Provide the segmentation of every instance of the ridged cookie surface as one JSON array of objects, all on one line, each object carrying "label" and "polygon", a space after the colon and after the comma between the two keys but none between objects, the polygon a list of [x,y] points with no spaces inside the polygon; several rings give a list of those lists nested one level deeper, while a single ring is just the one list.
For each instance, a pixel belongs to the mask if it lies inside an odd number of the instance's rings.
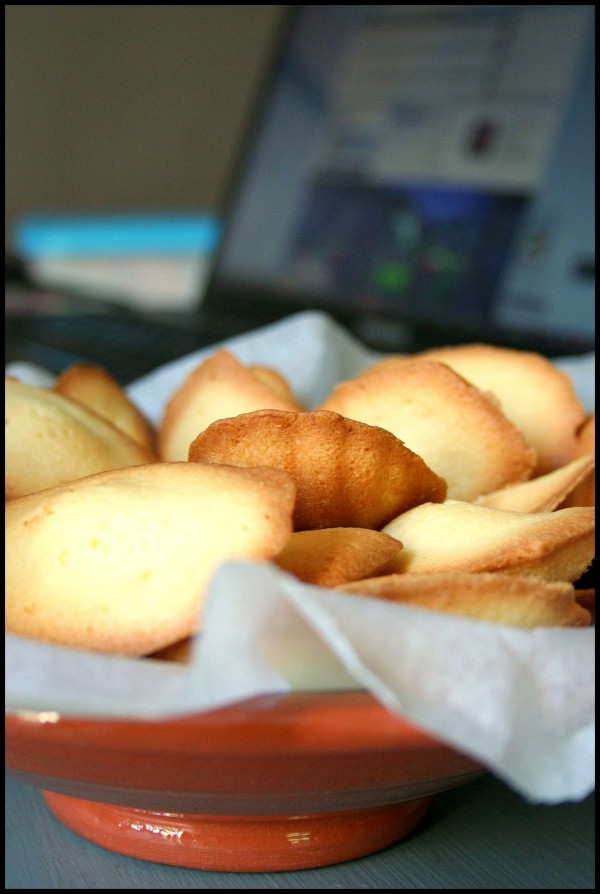
[{"label": "ridged cookie surface", "polygon": [[212,573],[225,559],[269,559],[280,551],[291,534],[295,487],[287,475],[274,469],[253,470],[191,463],[158,463],[103,473],[6,503],[5,629],[19,635],[98,652],[137,656],[148,654],[193,634],[201,623],[204,592]]},{"label": "ridged cookie surface", "polygon": [[325,411],[288,412],[280,410],[261,410],[214,422],[192,441],[189,452],[190,462],[215,462],[248,467],[264,465],[285,470],[297,485],[297,498],[294,513],[295,530],[340,527],[379,528],[400,512],[426,501],[444,500],[446,483],[428,467],[425,462],[388,431],[346,418],[336,413]]}]

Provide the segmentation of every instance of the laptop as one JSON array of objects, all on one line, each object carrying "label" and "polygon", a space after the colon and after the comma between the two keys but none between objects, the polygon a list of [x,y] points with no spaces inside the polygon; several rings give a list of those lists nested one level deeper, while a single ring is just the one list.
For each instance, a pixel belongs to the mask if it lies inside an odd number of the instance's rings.
[{"label": "laptop", "polygon": [[31,360],[57,372],[80,360],[104,364],[124,384],[168,360],[306,309],[326,311],[374,350],[407,352],[441,344],[481,341],[539,351],[552,357],[594,350],[595,221],[595,7],[590,5],[300,5],[289,6],[249,131],[236,165],[222,214],[224,227],[208,280],[193,310],[184,314],[142,314],[114,305],[94,313],[55,313],[7,317],[7,359]]}]

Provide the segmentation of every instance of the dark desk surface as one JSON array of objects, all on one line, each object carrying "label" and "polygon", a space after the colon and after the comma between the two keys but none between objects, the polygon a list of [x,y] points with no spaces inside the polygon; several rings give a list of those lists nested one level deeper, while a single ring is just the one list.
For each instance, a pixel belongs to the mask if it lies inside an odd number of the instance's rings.
[{"label": "dark desk surface", "polygon": [[531,805],[492,776],[486,777],[436,797],[428,818],[419,831],[402,842],[376,854],[335,866],[293,872],[245,874],[207,872],[143,862],[104,850],[71,832],[51,816],[39,791],[7,776],[6,797],[6,868],[5,885],[7,889],[188,889],[336,889],[411,889],[595,889],[594,833],[595,795],[579,803],[554,806]]}]

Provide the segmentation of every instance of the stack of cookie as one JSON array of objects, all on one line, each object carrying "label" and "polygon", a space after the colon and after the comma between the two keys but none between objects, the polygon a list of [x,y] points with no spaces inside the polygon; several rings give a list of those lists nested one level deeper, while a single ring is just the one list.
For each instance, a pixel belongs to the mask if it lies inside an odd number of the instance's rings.
[{"label": "stack of cookie", "polygon": [[280,370],[243,364],[231,351],[220,349],[200,363],[173,393],[155,430],[106,370],[81,364],[69,370],[49,389],[6,379],[6,630],[19,635],[105,653],[186,659],[188,642],[202,629],[203,604],[212,574],[225,559],[248,559],[272,564],[306,583],[372,599],[384,599],[519,627],[591,625],[593,618],[593,592],[576,588],[595,557],[594,414],[586,414],[568,377],[540,354],[475,344],[382,358],[351,380],[339,383],[319,406],[303,407]]}]

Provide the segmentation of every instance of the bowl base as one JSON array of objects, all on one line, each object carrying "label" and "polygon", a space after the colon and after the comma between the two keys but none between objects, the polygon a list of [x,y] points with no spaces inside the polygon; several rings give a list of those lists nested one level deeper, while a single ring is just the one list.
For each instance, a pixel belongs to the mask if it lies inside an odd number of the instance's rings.
[{"label": "bowl base", "polygon": [[432,799],[428,797],[380,807],[332,813],[296,816],[213,816],[197,814],[161,812],[82,800],[50,792],[43,793],[53,815],[73,831],[92,842],[109,850],[142,860],[212,871],[243,872],[265,872],[314,868],[343,862],[373,853],[401,840],[416,828],[425,816]]}]

